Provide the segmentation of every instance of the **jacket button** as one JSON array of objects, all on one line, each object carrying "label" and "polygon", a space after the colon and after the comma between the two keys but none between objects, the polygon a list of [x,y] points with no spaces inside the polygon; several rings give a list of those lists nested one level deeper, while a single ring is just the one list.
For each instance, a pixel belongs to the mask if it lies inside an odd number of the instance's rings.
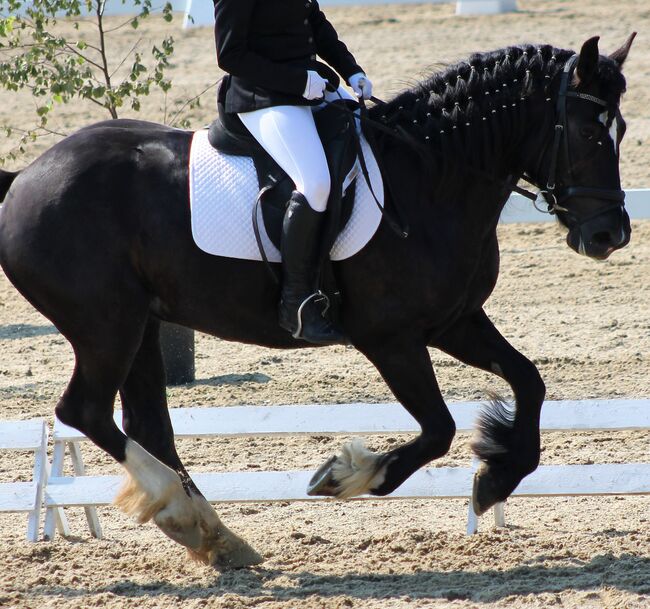
[{"label": "jacket button", "polygon": [[307,19],[305,19],[303,23],[305,24],[303,25],[309,25],[309,20]]},{"label": "jacket button", "polygon": [[316,60],[317,56],[314,54],[310,56],[311,60]]},{"label": "jacket button", "polygon": [[310,36],[308,39],[308,43],[311,43],[309,44],[313,43],[314,40],[313,37]]}]

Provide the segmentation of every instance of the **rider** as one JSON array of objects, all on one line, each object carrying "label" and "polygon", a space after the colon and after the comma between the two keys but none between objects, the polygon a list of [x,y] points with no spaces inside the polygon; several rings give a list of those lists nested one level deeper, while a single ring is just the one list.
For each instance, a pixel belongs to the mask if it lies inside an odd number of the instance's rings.
[{"label": "rider", "polygon": [[312,117],[312,108],[324,102],[327,82],[337,85],[340,79],[330,67],[316,60],[317,54],[326,60],[348,83],[359,98],[370,99],[372,92],[372,84],[320,9],[317,0],[214,0],[217,64],[228,74],[222,84],[226,113],[237,113],[243,124],[294,182],[295,186],[284,217],[281,244],[283,281],[279,313],[279,324],[295,337],[317,344],[334,344],[344,342],[343,334],[324,314],[315,287],[318,270],[319,240],[330,190],[330,178],[326,158]]}]

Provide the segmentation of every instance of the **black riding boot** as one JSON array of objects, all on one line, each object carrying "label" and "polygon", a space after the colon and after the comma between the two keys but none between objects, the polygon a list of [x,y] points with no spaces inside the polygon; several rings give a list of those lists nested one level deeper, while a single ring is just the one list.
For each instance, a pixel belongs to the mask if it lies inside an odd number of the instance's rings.
[{"label": "black riding boot", "polygon": [[295,337],[312,343],[326,345],[347,343],[343,334],[325,315],[327,301],[325,296],[315,288],[318,270],[320,241],[324,214],[314,211],[301,193],[294,191],[284,216],[281,243],[283,279],[281,299],[279,307],[279,322],[281,327],[287,330]]}]

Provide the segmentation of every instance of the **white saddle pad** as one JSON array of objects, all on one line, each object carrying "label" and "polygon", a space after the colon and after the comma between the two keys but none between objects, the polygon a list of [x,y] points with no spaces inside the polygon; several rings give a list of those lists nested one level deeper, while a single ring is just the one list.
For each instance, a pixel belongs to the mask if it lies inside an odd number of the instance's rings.
[{"label": "white saddle pad", "polygon": [[[262,260],[254,234],[252,223],[253,206],[259,190],[256,172],[251,158],[221,154],[208,143],[208,130],[201,130],[194,134],[191,147],[189,179],[192,234],[197,246],[205,252],[219,256],[251,260]],[[341,260],[351,257],[363,248],[375,233],[381,220],[381,214],[363,177],[360,173],[356,183],[355,205],[349,221],[337,239],[331,251],[331,260]],[[382,207],[384,202],[383,186],[379,169],[368,143],[362,137],[362,147],[373,189]],[[273,245],[266,233],[260,210],[258,216],[261,237],[267,257],[271,262],[279,262],[281,258],[279,250]]]}]

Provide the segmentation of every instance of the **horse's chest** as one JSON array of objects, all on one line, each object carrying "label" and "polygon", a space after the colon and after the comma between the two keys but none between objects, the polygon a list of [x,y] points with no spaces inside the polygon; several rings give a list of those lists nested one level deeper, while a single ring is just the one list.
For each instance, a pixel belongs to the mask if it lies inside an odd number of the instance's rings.
[{"label": "horse's chest", "polygon": [[[438,301],[444,301],[444,305],[456,310],[471,311],[481,307],[489,297],[496,284],[499,268],[499,254],[496,235],[490,235],[479,238],[472,236],[468,238],[467,233],[460,232],[453,237],[444,249],[438,250],[434,257],[436,271],[434,275],[435,284],[432,291]],[[438,307],[443,305],[438,302]]]}]

